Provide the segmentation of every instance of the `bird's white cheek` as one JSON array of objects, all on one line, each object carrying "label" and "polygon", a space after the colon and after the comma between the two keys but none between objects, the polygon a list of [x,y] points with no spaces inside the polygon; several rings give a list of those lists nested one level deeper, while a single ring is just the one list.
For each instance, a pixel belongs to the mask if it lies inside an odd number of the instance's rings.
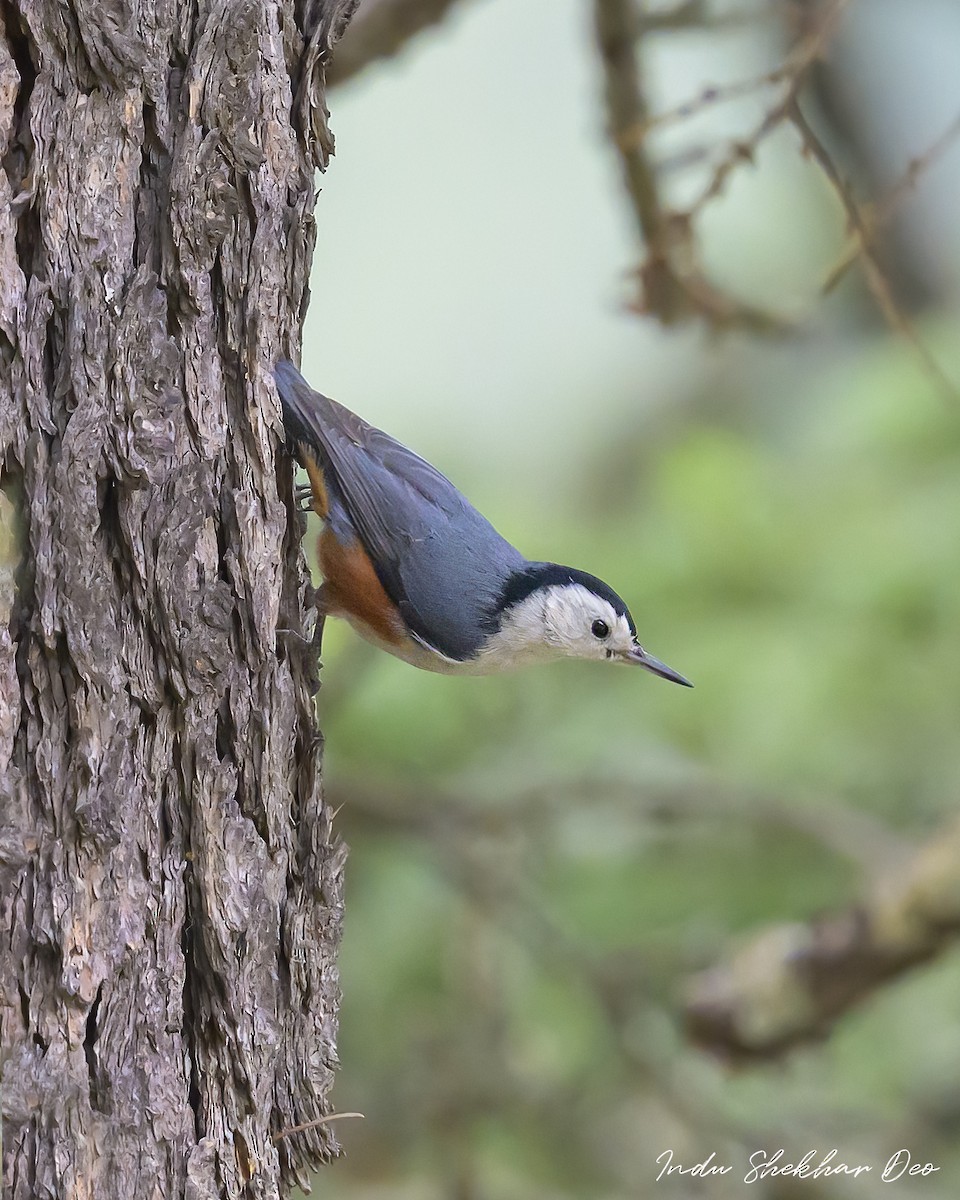
[{"label": "bird's white cheek", "polygon": [[563,651],[547,637],[544,628],[531,628],[527,622],[512,620],[494,634],[480,652],[478,659],[484,662],[486,670],[509,670],[514,667],[557,657]]}]

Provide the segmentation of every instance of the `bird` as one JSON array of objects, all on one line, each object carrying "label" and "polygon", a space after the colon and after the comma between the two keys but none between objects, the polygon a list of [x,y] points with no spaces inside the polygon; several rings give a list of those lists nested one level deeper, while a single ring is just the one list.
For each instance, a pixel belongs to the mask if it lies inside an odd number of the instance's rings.
[{"label": "bird", "polygon": [[691,687],[690,681],[642,648],[629,607],[612,588],[592,574],[552,562],[531,561],[502,536],[435,467],[334,400],[312,389],[292,361],[280,360],[273,369],[288,444],[307,472],[309,504],[323,522],[317,553],[324,583],[315,592],[318,649],[326,615],[345,618],[363,638],[415,667],[443,674],[487,675],[564,657],[638,666],[676,684]]}]

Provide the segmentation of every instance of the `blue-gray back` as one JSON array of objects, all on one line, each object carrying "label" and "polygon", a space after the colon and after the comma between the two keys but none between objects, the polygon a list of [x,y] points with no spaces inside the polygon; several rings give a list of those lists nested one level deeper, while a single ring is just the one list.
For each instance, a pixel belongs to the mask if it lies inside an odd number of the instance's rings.
[{"label": "blue-gray back", "polygon": [[314,455],[322,468],[329,494],[331,531],[342,540],[358,537],[371,559],[381,583],[414,634],[449,658],[463,660],[474,656],[494,626],[496,604],[510,576],[528,563],[440,472],[410,450],[332,400],[312,390],[291,362],[281,362],[274,368],[288,435]]}]

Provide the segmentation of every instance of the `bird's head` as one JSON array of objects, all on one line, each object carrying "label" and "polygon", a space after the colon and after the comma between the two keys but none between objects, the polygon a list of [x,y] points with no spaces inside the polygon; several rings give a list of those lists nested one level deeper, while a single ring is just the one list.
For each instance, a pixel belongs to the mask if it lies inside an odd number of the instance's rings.
[{"label": "bird's head", "polygon": [[625,603],[610,587],[597,578],[582,571],[549,563],[532,563],[510,577],[498,603],[497,626],[483,650],[503,668],[536,660],[573,657],[639,666],[666,679],[688,687],[692,686],[685,678],[645,651],[638,641],[635,623]]}]

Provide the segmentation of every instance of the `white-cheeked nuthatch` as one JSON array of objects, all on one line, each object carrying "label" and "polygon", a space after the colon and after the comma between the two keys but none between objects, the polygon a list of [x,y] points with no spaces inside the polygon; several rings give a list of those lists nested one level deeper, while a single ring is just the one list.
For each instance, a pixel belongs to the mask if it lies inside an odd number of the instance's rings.
[{"label": "white-cheeked nuthatch", "polygon": [[693,686],[682,676],[650,654],[638,642],[635,624],[624,601],[603,581],[578,569],[525,559],[433,466],[336,402],[312,390],[292,363],[281,361],[274,369],[288,439],[297,449],[309,477],[313,508],[325,524],[319,540],[319,562],[324,581],[316,596],[320,623],[327,614],[345,618],[365,639],[418,668],[449,674],[491,674],[525,664],[572,657],[635,665],[683,686]]}]

